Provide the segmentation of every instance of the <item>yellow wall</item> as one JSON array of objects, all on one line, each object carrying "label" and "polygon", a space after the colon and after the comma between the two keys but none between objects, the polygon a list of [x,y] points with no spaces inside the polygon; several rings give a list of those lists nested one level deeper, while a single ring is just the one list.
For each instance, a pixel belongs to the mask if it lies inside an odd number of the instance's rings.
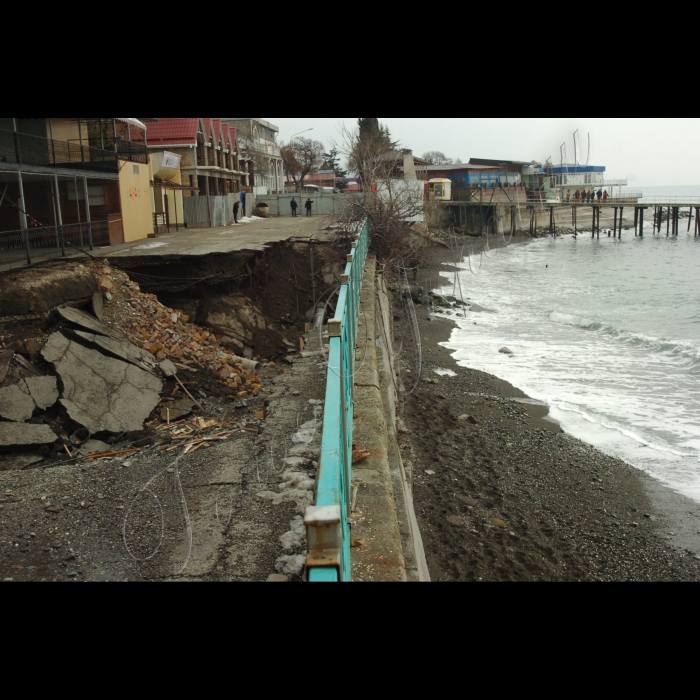
[{"label": "yellow wall", "polygon": [[[120,172],[119,181],[125,243],[147,238],[153,232],[152,196],[150,184],[150,165],[119,161]],[[140,171],[137,175],[134,171],[135,167]]]},{"label": "yellow wall", "polygon": [[[51,129],[47,124],[47,136],[50,137],[53,132],[53,139],[59,141],[67,142],[81,139],[77,121],[69,121],[65,119],[57,118],[52,118],[51,123]],[[87,137],[88,139],[87,126],[81,123],[83,133],[84,145],[88,145]]]}]

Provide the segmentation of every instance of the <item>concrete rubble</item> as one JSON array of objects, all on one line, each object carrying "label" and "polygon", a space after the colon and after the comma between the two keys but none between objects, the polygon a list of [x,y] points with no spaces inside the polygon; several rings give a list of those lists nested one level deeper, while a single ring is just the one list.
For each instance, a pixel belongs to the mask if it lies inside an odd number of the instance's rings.
[{"label": "concrete rubble", "polygon": [[31,397],[38,408],[44,411],[54,406],[58,400],[59,396],[56,377],[27,377],[24,381]]},{"label": "concrete rubble", "polygon": [[53,365],[62,382],[64,388],[61,402],[71,418],[94,434],[104,432],[122,433],[142,430],[145,421],[158,404],[164,381],[154,375],[128,363],[108,357],[68,339],[59,331],[50,337],[42,352],[44,359]]},{"label": "concrete rubble", "polygon": [[18,384],[0,389],[0,417],[13,422],[20,423],[26,422],[31,418],[36,407],[36,404],[29,394],[28,390],[24,384]]},{"label": "concrete rubble", "polygon": [[19,447],[49,445],[54,443],[57,439],[56,435],[49,426],[21,423],[10,423],[0,422],[0,448],[14,448]]}]

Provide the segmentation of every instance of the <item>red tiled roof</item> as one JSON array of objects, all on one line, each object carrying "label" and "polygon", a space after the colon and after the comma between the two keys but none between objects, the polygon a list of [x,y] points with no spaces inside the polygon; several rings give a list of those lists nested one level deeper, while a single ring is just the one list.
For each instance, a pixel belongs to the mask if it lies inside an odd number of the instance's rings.
[{"label": "red tiled roof", "polygon": [[[196,144],[200,118],[162,118],[156,122],[149,123],[147,133],[148,144],[152,146],[165,145]],[[135,134],[132,131],[132,139]]]}]

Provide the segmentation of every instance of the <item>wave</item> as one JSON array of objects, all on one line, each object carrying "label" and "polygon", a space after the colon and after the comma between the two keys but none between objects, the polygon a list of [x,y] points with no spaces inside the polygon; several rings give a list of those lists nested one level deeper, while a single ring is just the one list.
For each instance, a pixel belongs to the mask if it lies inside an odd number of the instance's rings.
[{"label": "wave", "polygon": [[638,444],[649,449],[679,457],[686,458],[697,458],[700,462],[700,456],[695,452],[685,452],[666,446],[661,445],[650,440],[629,429],[610,421],[603,417],[595,417],[585,410],[563,402],[551,401],[549,405],[562,411],[576,414],[586,421],[590,423],[618,433]]},{"label": "wave", "polygon": [[700,348],[696,344],[680,341],[665,339],[628,331],[590,319],[572,314],[553,312],[550,316],[550,320],[561,325],[567,325],[598,333],[629,345],[672,357],[681,359],[686,361],[686,368],[700,372]]}]

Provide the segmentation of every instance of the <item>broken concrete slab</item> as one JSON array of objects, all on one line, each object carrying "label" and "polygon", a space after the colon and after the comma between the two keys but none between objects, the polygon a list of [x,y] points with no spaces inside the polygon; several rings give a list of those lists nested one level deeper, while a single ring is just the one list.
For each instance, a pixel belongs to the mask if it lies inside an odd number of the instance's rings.
[{"label": "broken concrete slab", "polygon": [[39,377],[45,375],[37,367],[20,355],[16,353],[15,357],[15,361],[23,368],[33,375]]},{"label": "broken concrete slab", "polygon": [[22,454],[0,455],[0,471],[4,471],[21,470],[27,467],[44,461],[44,457],[39,454]]},{"label": "broken concrete slab", "polygon": [[155,370],[157,363],[152,355],[134,345],[127,340],[119,340],[112,338],[80,331],[76,331],[76,335],[99,347],[125,361],[140,367],[146,371],[151,372]]},{"label": "broken concrete slab", "polygon": [[29,377],[24,380],[30,395],[37,407],[42,410],[46,410],[54,406],[59,397],[56,377],[48,376],[44,377]]},{"label": "broken concrete slab", "polygon": [[5,379],[9,370],[14,354],[14,350],[0,350],[0,383],[2,383]]},{"label": "broken concrete slab", "polygon": [[78,453],[80,455],[86,457],[94,455],[105,454],[113,451],[113,448],[108,444],[98,440],[88,440],[81,448]]},{"label": "broken concrete slab", "polygon": [[41,425],[21,423],[10,423],[0,422],[0,448],[14,448],[38,445],[51,445],[58,439],[54,432],[47,425]]},{"label": "broken concrete slab", "polygon": [[59,308],[58,311],[59,315],[65,320],[88,331],[122,341],[127,341],[126,335],[120,331],[110,327],[99,321],[95,318],[84,312],[71,307]]},{"label": "broken concrete slab", "polygon": [[93,295],[92,302],[92,306],[93,312],[96,317],[99,321],[103,321],[104,311],[104,299],[103,294],[100,290]]},{"label": "broken concrete slab", "polygon": [[161,411],[161,419],[167,422],[168,418],[171,422],[180,420],[180,419],[190,415],[194,409],[196,405],[194,402],[187,399],[183,399],[181,400],[167,403],[162,406]]},{"label": "broken concrete slab", "polygon": [[31,418],[36,407],[36,405],[23,381],[22,383],[0,389],[0,417],[18,423],[23,423]]},{"label": "broken concrete slab", "polygon": [[86,428],[93,434],[104,432],[118,433],[139,431],[143,429],[144,422],[159,403],[163,383],[161,379],[131,364],[105,356],[99,351],[86,348],[57,332],[50,337],[42,352],[45,360],[53,364],[64,386],[61,402],[73,420]]},{"label": "broken concrete slab", "polygon": [[166,377],[172,377],[176,376],[178,372],[177,368],[175,364],[169,360],[165,360],[158,365],[162,373]]}]

